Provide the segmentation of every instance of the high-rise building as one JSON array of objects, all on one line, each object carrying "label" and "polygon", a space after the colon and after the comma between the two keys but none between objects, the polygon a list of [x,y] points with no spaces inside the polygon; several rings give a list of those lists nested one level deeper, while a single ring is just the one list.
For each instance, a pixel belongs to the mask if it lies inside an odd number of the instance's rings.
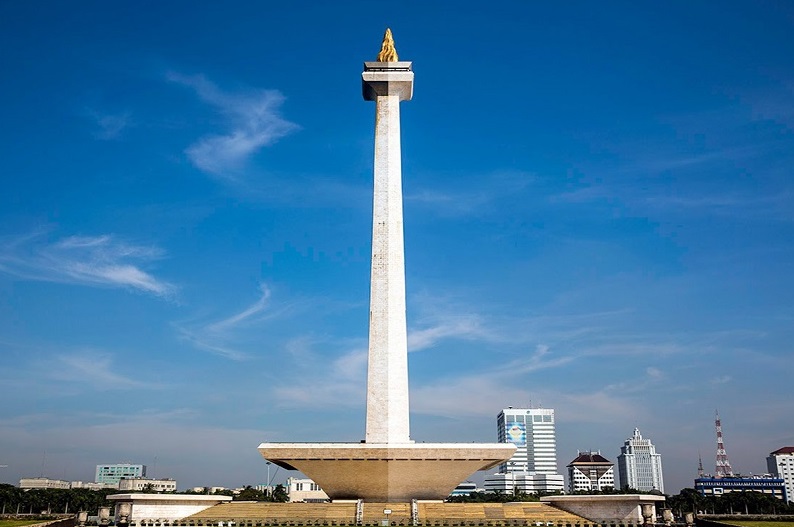
[{"label": "high-rise building", "polygon": [[579,451],[577,457],[568,465],[569,483],[569,492],[586,491],[600,491],[614,488],[614,472],[613,468],[614,464],[602,456],[600,452],[584,451]]},{"label": "high-rise building", "polygon": [[519,491],[530,493],[541,491],[547,492],[562,491],[564,486],[562,474],[558,474],[556,452],[555,417],[553,409],[531,408],[514,408],[510,407],[501,411],[497,417],[497,434],[499,443],[513,443],[517,448],[515,454],[507,461],[500,465],[498,473],[486,477],[485,488],[490,491],[513,492]]},{"label": "high-rise building", "polygon": [[783,480],[788,501],[794,501],[794,447],[790,446],[781,448],[773,452],[767,458],[768,471],[774,476]]},{"label": "high-rise building", "polygon": [[123,463],[121,464],[112,464],[96,465],[95,483],[110,484],[117,487],[121,478],[142,478],[146,476],[146,465],[132,464]]},{"label": "high-rise building", "polygon": [[631,437],[626,440],[618,457],[618,464],[620,484],[622,488],[626,487],[643,491],[650,491],[655,490],[664,493],[664,489],[661,456],[656,452],[656,448],[649,439],[643,439],[638,428],[635,428]]}]

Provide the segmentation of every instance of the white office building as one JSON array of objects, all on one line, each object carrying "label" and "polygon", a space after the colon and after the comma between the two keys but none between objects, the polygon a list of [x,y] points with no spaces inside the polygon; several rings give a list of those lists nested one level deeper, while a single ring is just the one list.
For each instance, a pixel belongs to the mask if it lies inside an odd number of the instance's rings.
[{"label": "white office building", "polygon": [[564,487],[564,476],[558,473],[556,451],[555,417],[553,409],[531,408],[514,408],[510,407],[501,411],[497,417],[497,434],[499,442],[516,444],[517,449],[512,458],[499,466],[499,472],[486,477],[485,482],[485,491],[496,491],[508,493],[522,492],[529,493],[562,491]]},{"label": "white office building", "polygon": [[584,451],[579,451],[577,457],[568,465],[569,485],[569,492],[586,492],[610,490],[614,488],[614,476],[613,463],[602,456],[600,452]]},{"label": "white office building", "polygon": [[794,447],[790,446],[781,448],[771,453],[767,459],[768,471],[774,476],[783,480],[785,491],[787,501],[794,502]]},{"label": "white office building", "polygon": [[35,477],[33,478],[23,478],[19,480],[19,488],[24,489],[70,489],[70,482],[64,480],[52,479],[44,477]]},{"label": "white office building", "polygon": [[118,484],[121,478],[142,478],[146,477],[146,465],[122,463],[120,464],[112,464],[96,465],[95,483],[101,483],[110,484],[118,488]]},{"label": "white office building", "polygon": [[635,428],[631,437],[627,439],[621,449],[621,453],[618,457],[618,468],[621,488],[627,488],[643,491],[651,491],[656,490],[664,494],[664,489],[661,456],[649,439],[642,439],[639,429]]},{"label": "white office building", "polygon": [[139,492],[143,491],[166,492],[176,492],[177,482],[172,479],[128,478],[124,477],[119,480],[118,490],[125,491]]},{"label": "white office building", "polygon": [[290,502],[322,503],[330,501],[328,495],[323,491],[319,485],[309,478],[291,478],[286,479],[286,488]]}]

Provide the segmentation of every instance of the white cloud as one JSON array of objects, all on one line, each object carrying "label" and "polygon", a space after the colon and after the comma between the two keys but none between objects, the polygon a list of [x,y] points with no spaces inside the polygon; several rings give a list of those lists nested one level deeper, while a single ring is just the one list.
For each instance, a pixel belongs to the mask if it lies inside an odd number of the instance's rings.
[{"label": "white cloud", "polygon": [[216,107],[227,119],[230,130],[226,134],[205,136],[187,148],[185,152],[192,163],[200,170],[228,180],[236,180],[236,174],[248,158],[263,147],[271,145],[284,136],[298,129],[298,125],[282,118],[278,111],[285,98],[278,90],[253,90],[243,93],[232,94],[223,92],[214,84],[201,75],[187,76],[171,72],[167,79],[191,87],[202,100]]},{"label": "white cloud", "polygon": [[293,363],[294,374],[274,386],[274,393],[280,407],[339,408],[358,408],[363,406],[365,400],[367,353],[366,347],[354,347],[331,361],[318,356],[311,349],[312,344],[320,343],[316,340],[300,339],[298,343],[288,347],[294,357],[297,347],[299,359]]},{"label": "white cloud", "polygon": [[463,314],[461,315],[450,315],[436,320],[434,324],[422,329],[411,329],[408,334],[408,345],[409,351],[417,351],[433,347],[438,342],[445,339],[478,340],[489,340],[493,337],[482,327],[481,318],[473,314]]},{"label": "white cloud", "polygon": [[265,284],[260,284],[261,297],[255,303],[239,312],[227,318],[214,323],[208,326],[208,330],[215,332],[223,331],[232,327],[249,319],[255,315],[263,311],[267,306],[267,302],[270,296],[270,291]]},{"label": "white cloud", "polygon": [[122,132],[132,124],[131,115],[129,112],[117,114],[104,114],[90,110],[88,114],[98,128],[94,133],[94,137],[101,140],[112,140],[117,139],[121,136]]},{"label": "white cloud", "polygon": [[93,350],[82,350],[77,352],[57,355],[54,362],[47,364],[48,371],[43,375],[54,381],[84,384],[88,383],[92,388],[109,389],[127,389],[147,387],[154,387],[152,383],[145,382],[122,375],[113,366],[113,360],[110,354]]},{"label": "white cloud", "polygon": [[112,235],[88,236],[71,236],[53,243],[45,240],[43,232],[36,232],[4,240],[3,246],[0,250],[0,271],[25,279],[110,287],[128,288],[163,297],[172,296],[175,290],[174,286],[141,269],[140,265],[149,263],[164,256],[162,251],[154,247],[138,246],[117,239]]},{"label": "white cloud", "polygon": [[276,309],[270,309],[269,300],[272,293],[266,284],[259,284],[259,296],[256,301],[239,311],[214,321],[197,321],[174,323],[180,338],[203,350],[231,360],[245,360],[250,358],[250,354],[239,350],[240,345],[247,331],[266,321],[285,316],[289,316],[300,302],[283,304]]}]

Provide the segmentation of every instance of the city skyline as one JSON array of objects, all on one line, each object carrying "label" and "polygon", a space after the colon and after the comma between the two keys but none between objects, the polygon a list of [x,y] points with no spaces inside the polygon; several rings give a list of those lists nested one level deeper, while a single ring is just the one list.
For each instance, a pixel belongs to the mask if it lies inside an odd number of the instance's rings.
[{"label": "city skyline", "polygon": [[402,112],[407,308],[412,438],[417,441],[493,442],[493,418],[507,406],[555,408],[558,466],[586,448],[614,461],[631,429],[640,428],[662,455],[667,493],[693,486],[699,453],[710,467],[716,450],[713,415],[719,409],[732,470],[744,474],[765,472],[768,453],[794,444],[794,429],[786,411],[793,397],[791,361],[794,278],[794,185],[789,174],[794,156],[793,6],[774,2],[531,5],[488,7],[472,2],[400,5],[236,2],[223,6],[175,1],[166,5],[5,3],[0,5],[1,89],[7,101],[0,112],[0,394],[0,483],[38,476],[89,481],[97,464],[131,461],[149,466],[149,477],[170,477],[187,486],[262,484],[267,468],[255,448],[261,441],[358,441],[363,438],[372,199],[372,107],[360,99],[361,62],[375,59],[384,29],[391,26],[401,59],[413,61],[417,96]]}]

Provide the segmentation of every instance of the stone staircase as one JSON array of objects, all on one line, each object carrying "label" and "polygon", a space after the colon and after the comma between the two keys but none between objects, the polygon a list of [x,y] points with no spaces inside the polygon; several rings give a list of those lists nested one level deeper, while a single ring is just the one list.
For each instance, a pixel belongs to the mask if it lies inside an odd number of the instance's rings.
[{"label": "stone staircase", "polygon": [[[186,518],[169,523],[173,526],[198,527],[242,527],[359,526],[370,527],[386,525],[387,516],[383,510],[389,510],[388,525],[393,526],[458,527],[507,527],[511,526],[556,527],[591,527],[593,522],[544,503],[534,502],[499,503],[466,503],[416,502],[416,519],[412,517],[412,503],[347,502],[338,503],[280,503],[258,502],[229,502],[214,506]],[[152,524],[145,521],[138,521],[136,527],[147,527]]]}]

